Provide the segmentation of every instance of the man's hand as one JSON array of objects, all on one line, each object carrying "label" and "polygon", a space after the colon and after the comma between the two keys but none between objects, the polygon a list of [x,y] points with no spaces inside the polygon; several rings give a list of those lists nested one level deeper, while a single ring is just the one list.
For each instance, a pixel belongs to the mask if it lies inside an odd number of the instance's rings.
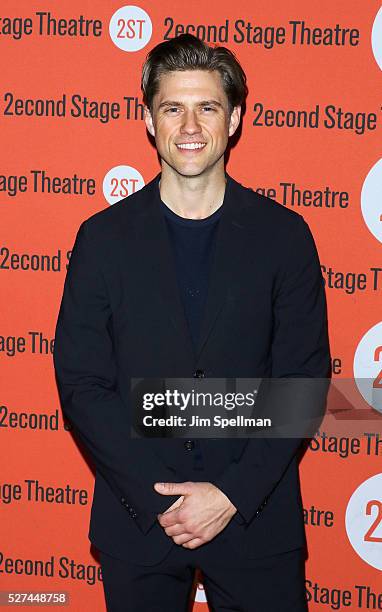
[{"label": "man's hand", "polygon": [[163,495],[178,495],[182,496],[163,513],[158,515],[158,520],[168,536],[172,537],[175,543],[189,549],[193,549],[211,540],[224,529],[237,510],[225,494],[213,484],[208,482],[193,482],[189,481],[182,483],[155,483],[154,487],[157,492]]}]

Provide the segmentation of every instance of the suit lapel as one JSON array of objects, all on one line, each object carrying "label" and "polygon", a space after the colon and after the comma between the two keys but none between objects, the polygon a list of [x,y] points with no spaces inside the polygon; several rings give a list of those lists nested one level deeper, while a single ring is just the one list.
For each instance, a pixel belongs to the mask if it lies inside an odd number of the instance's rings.
[{"label": "suit lapel", "polygon": [[183,350],[187,352],[195,364],[199,360],[221,311],[230,294],[239,270],[245,234],[240,213],[246,201],[242,196],[243,188],[228,175],[222,213],[217,230],[216,240],[211,267],[208,293],[199,338],[198,347],[194,348],[178,287],[173,253],[167,230],[165,219],[160,209],[159,174],[145,188],[147,195],[140,214],[135,225],[135,230],[138,241],[138,250],[139,264],[142,271],[142,281],[147,289],[147,294],[157,298],[171,320]]}]

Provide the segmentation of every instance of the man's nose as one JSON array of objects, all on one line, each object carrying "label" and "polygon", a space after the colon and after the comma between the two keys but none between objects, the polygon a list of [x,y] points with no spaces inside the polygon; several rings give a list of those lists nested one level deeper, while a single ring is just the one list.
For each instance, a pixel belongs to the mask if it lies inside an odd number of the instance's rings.
[{"label": "man's nose", "polygon": [[181,133],[185,133],[190,134],[201,132],[201,128],[197,118],[197,114],[192,111],[186,111],[183,115],[183,119],[181,127]]}]

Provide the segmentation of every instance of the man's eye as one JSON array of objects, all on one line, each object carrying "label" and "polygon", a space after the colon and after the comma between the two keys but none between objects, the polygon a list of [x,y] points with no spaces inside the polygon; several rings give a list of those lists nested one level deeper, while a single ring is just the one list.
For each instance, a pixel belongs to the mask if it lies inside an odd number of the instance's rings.
[{"label": "man's eye", "polygon": [[213,111],[215,110],[214,107],[209,106],[205,106],[204,105],[203,110],[209,111]]},{"label": "man's eye", "polygon": [[167,109],[167,112],[170,114],[175,114],[179,109],[176,107],[171,107]]}]

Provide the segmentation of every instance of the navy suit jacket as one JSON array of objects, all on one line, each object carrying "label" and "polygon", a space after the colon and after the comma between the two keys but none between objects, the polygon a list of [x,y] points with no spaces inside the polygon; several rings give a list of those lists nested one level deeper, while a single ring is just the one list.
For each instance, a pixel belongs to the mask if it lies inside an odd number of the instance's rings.
[{"label": "navy suit jacket", "polygon": [[239,550],[249,558],[262,557],[304,546],[305,539],[298,470],[298,452],[302,439],[200,439],[205,469],[193,471],[192,446],[183,439],[131,439],[130,381],[131,377],[192,377],[198,369],[207,377],[328,377],[330,362],[324,285],[316,248],[309,227],[301,215],[241,185],[228,175],[223,213],[219,223],[206,307],[198,347],[194,348],[180,298],[171,246],[159,205],[159,175],[138,192],[83,221],[78,231],[69,264],[55,333],[54,364],[63,413],[95,465],[96,473],[89,537],[96,547],[116,557],[149,565],[159,562],[174,544],[157,521],[157,514],[166,510],[179,496],[162,496],[153,489],[154,482],[208,481],[217,485],[231,500],[239,511],[223,531],[204,547],[208,554],[219,556]]}]

